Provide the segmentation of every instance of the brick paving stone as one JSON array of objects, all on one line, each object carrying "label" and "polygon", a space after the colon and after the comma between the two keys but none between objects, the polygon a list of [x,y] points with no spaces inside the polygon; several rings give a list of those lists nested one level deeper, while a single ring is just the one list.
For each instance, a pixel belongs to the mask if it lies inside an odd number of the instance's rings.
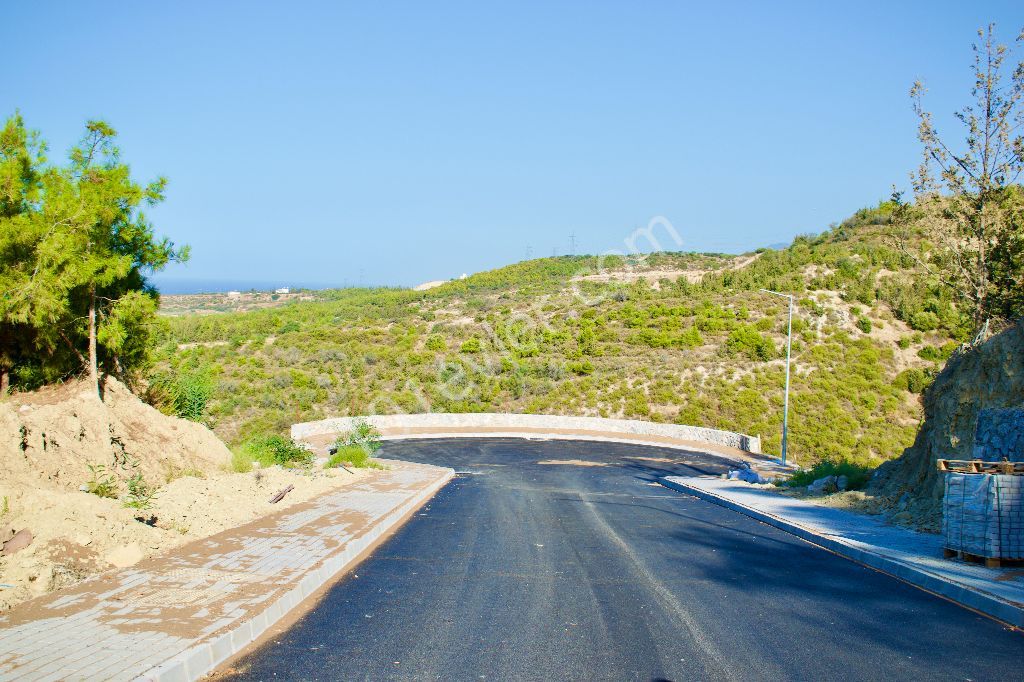
[{"label": "brick paving stone", "polygon": [[53,594],[31,600],[0,615],[0,681],[160,679],[165,682],[197,679],[245,645],[297,603],[292,591],[301,586],[303,596],[311,594],[377,538],[432,495],[454,474],[450,469],[391,460],[388,470],[345,488],[145,560],[131,568],[107,572]]}]

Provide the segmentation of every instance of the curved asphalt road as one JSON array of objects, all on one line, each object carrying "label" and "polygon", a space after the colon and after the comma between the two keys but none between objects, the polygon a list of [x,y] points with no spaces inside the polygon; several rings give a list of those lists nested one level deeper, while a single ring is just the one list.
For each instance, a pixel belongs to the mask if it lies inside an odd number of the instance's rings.
[{"label": "curved asphalt road", "polygon": [[[655,485],[658,476],[724,472],[723,460],[696,453],[620,444],[506,439],[388,442],[380,455],[449,466],[467,473],[455,479],[290,630],[238,662],[233,680],[476,680],[761,680],[1007,680],[1024,678],[1024,636],[993,621],[832,554],[737,513]],[[538,461],[572,459],[599,462],[606,466],[542,464]]]}]

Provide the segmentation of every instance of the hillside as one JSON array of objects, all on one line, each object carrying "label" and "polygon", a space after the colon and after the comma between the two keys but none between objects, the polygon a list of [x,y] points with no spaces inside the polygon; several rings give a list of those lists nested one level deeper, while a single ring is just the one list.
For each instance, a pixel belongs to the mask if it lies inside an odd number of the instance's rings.
[{"label": "hillside", "polygon": [[340,415],[429,411],[502,411],[611,416],[693,424],[763,435],[766,451],[779,451],[784,362],[785,305],[757,290],[763,288],[796,293],[790,453],[802,464],[828,459],[874,464],[896,456],[912,443],[922,413],[918,394],[964,336],[966,324],[940,290],[918,275],[887,237],[888,206],[865,210],[817,237],[799,237],[790,247],[737,257],[714,254],[658,253],[636,263],[624,258],[583,256],[537,259],[478,274],[425,291],[394,289],[348,289],[320,293],[326,300],[251,312],[178,317],[164,321],[154,376],[158,380],[187,375],[209,376],[214,386],[206,418],[221,437],[233,443],[260,432],[284,432],[290,423]]}]

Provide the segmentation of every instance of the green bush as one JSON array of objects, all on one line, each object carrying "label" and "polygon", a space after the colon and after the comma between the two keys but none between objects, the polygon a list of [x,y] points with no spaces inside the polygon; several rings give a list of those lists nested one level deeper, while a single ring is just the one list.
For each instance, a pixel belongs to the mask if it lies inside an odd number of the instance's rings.
[{"label": "green bush", "polygon": [[856,324],[857,328],[861,331],[866,334],[870,333],[872,330],[872,323],[870,319],[866,317],[862,316],[857,319]]},{"label": "green bush", "polygon": [[589,375],[593,373],[596,367],[588,360],[579,361],[568,363],[568,369],[572,372],[578,375]]},{"label": "green bush", "polygon": [[348,467],[357,468],[384,468],[381,464],[372,460],[371,455],[365,448],[359,445],[341,445],[336,451],[328,460],[325,466],[327,468],[336,468],[343,465]]},{"label": "green bush", "polygon": [[936,362],[942,360],[942,351],[934,346],[930,345],[925,345],[916,353],[919,357],[925,360]]},{"label": "green bush", "polygon": [[444,351],[447,347],[445,340],[440,334],[434,334],[427,338],[425,345],[426,349],[434,351]]},{"label": "green bush", "polygon": [[354,421],[352,430],[345,435],[338,438],[335,443],[337,448],[352,446],[357,446],[362,448],[371,455],[377,451],[382,445],[380,432],[371,424],[364,419],[359,418]]},{"label": "green bush", "polygon": [[776,356],[776,350],[773,342],[748,325],[743,325],[733,330],[728,337],[724,348],[731,354],[740,353],[754,360],[765,361],[770,360]]},{"label": "green bush", "polygon": [[[313,461],[313,453],[291,440],[275,434],[257,436],[249,439],[241,447],[242,456],[248,456],[249,460],[258,462],[264,466],[280,465],[284,466],[307,465]],[[239,457],[239,466],[243,466],[241,462],[242,457]],[[233,467],[235,462],[233,457]]]},{"label": "green bush", "polygon": [[482,345],[478,337],[472,337],[461,344],[460,349],[461,353],[479,353],[482,349]]},{"label": "green bush", "polygon": [[938,328],[940,323],[939,317],[933,312],[929,311],[920,311],[913,314],[909,321],[910,327],[921,332],[934,330]]},{"label": "green bush", "polygon": [[918,368],[910,368],[901,372],[894,378],[893,382],[894,386],[915,394],[921,394],[930,385],[934,378],[933,374],[922,369]]},{"label": "green bush", "polygon": [[806,486],[814,481],[827,476],[846,476],[848,480],[847,490],[858,490],[864,488],[870,480],[875,468],[847,462],[834,463],[828,460],[822,460],[809,469],[802,470],[795,473],[784,483],[789,486],[796,487]]},{"label": "green bush", "polygon": [[165,373],[156,376],[151,382],[149,393],[151,402],[155,403],[163,411],[191,421],[202,422],[206,413],[208,405],[214,391],[214,382],[209,370],[204,368],[184,371],[174,376]]}]

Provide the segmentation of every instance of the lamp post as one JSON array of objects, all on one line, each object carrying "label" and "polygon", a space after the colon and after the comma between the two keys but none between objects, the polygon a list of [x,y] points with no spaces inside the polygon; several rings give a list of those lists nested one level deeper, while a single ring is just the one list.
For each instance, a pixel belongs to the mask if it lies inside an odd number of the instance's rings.
[{"label": "lamp post", "polygon": [[781,462],[785,466],[787,459],[788,431],[788,407],[789,397],[790,375],[791,344],[792,326],[793,302],[793,295],[781,293],[765,289],[761,289],[762,292],[788,299],[787,351],[786,362],[784,404]]}]

